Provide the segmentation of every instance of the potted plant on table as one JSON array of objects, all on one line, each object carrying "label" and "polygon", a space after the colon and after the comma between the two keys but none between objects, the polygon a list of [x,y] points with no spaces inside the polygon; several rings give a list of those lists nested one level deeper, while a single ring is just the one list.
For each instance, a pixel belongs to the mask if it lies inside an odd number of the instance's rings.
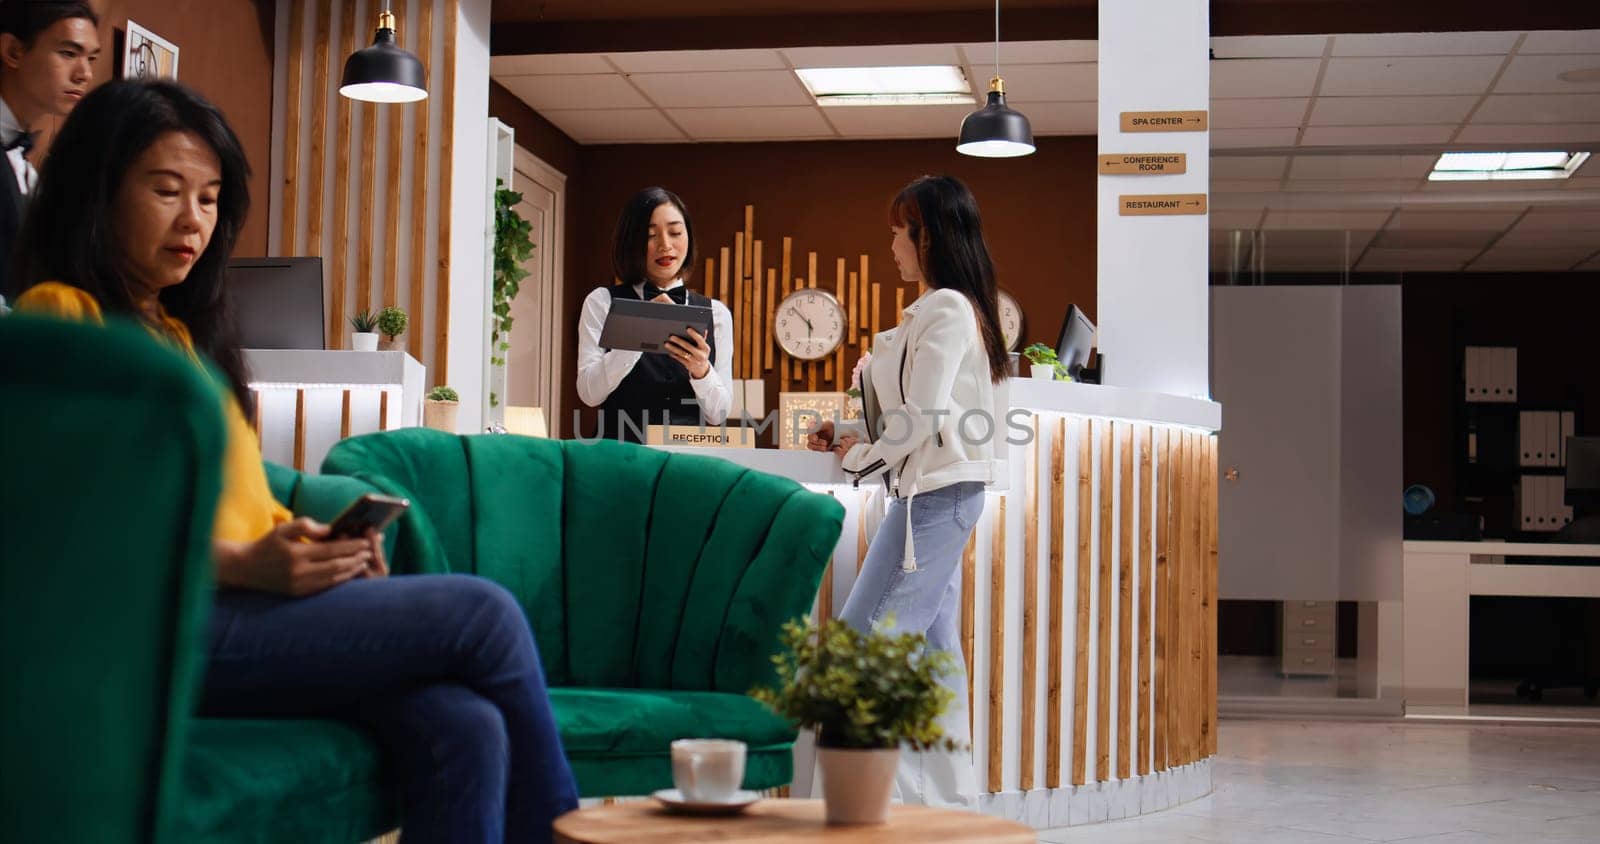
[{"label": "potted plant on table", "polygon": [[459,405],[459,395],[453,388],[442,385],[433,388],[427,393],[424,408],[424,426],[449,433],[457,433],[457,416]]},{"label": "potted plant on table", "polygon": [[382,309],[378,314],[376,320],[376,327],[379,333],[383,335],[383,341],[379,346],[385,350],[400,350],[397,341],[398,336],[404,333],[408,326],[408,317],[405,311],[397,307],[390,306]]},{"label": "potted plant on table", "polygon": [[376,351],[379,337],[376,331],[379,318],[368,311],[362,311],[350,317],[349,323],[353,329],[351,337],[352,349],[358,351]]},{"label": "potted plant on table", "polygon": [[833,824],[885,823],[901,744],[915,750],[941,749],[956,750],[962,747],[944,735],[938,721],[955,697],[938,679],[955,670],[955,655],[929,648],[924,633],[888,633],[882,628],[863,634],[837,618],[820,624],[808,619],[786,623],[781,636],[785,650],[772,658],[778,670],[778,687],[754,689],[752,696],[799,727],[815,728],[827,820]]},{"label": "potted plant on table", "polygon": [[1033,343],[1024,349],[1022,354],[1030,363],[1030,373],[1032,378],[1051,380],[1071,380],[1066,371],[1065,367],[1059,359],[1055,350],[1044,343]]}]

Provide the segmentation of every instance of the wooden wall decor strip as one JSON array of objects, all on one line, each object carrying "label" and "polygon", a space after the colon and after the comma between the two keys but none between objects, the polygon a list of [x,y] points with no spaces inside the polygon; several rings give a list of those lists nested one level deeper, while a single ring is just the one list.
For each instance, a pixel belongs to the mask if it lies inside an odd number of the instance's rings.
[{"label": "wooden wall decor strip", "polygon": [[1087,740],[1088,684],[1092,550],[1093,503],[1092,490],[1093,467],[1092,460],[1092,439],[1096,425],[1091,420],[1079,423],[1078,451],[1076,613],[1073,713],[1073,732],[1071,780],[1075,786],[1087,783]]},{"label": "wooden wall decor strip", "polygon": [[1097,606],[1098,614],[1097,650],[1096,779],[1102,782],[1110,777],[1110,754],[1113,724],[1110,702],[1111,683],[1112,609],[1114,490],[1114,434],[1120,423],[1105,423],[1098,426],[1100,457],[1099,466],[1100,486],[1098,521],[1099,544],[1097,580],[1098,590]]},{"label": "wooden wall decor strip", "polygon": [[988,747],[987,782],[989,793],[1002,791],[1004,736],[1004,698],[1005,568],[1004,530],[1006,511],[1006,497],[1002,494],[998,499],[998,514],[993,523],[994,541],[991,553],[991,578],[989,664]]},{"label": "wooden wall decor strip", "polygon": [[1170,736],[1171,690],[1167,656],[1172,638],[1175,615],[1171,613],[1171,559],[1173,525],[1172,496],[1175,487],[1171,443],[1171,429],[1163,428],[1160,432],[1156,475],[1157,514],[1154,525],[1157,531],[1155,567],[1156,616],[1154,652],[1155,670],[1153,749],[1153,768],[1163,770],[1170,768]]},{"label": "wooden wall decor strip", "polygon": [[[414,126],[413,135],[414,139],[412,193],[409,213],[411,218],[411,258],[407,344],[410,355],[419,361],[424,361],[425,311],[427,280],[430,276],[426,259],[427,235],[427,210],[429,202],[428,165],[430,109],[433,97],[406,107],[413,116]],[[433,22],[433,3],[423,0],[417,4],[419,14],[416,23],[417,53],[424,67],[425,78],[431,80],[431,54]],[[449,315],[439,315],[439,319],[447,320]]]},{"label": "wooden wall decor strip", "polygon": [[[860,324],[864,332],[869,326],[870,305],[869,300],[871,283],[869,269],[869,256],[863,253],[859,258],[858,272],[859,276],[859,292],[861,296]],[[869,350],[871,341],[869,336]],[[873,329],[874,334],[877,329]]]},{"label": "wooden wall decor strip", "polygon": [[730,266],[730,248],[725,246],[720,248],[720,259],[718,267],[719,281],[719,294],[715,297],[726,304],[730,300],[729,282]]},{"label": "wooden wall decor strip", "polygon": [[974,702],[974,692],[976,684],[974,677],[976,609],[975,578],[976,568],[976,530],[969,535],[962,557],[962,599],[961,632],[967,681],[967,706],[969,738],[972,734],[975,715]]},{"label": "wooden wall decor strip", "polygon": [[1139,546],[1137,566],[1139,571],[1138,618],[1139,637],[1138,642],[1139,666],[1138,679],[1137,752],[1137,771],[1140,776],[1150,773],[1150,740],[1151,668],[1147,661],[1152,659],[1151,608],[1155,570],[1152,546],[1154,527],[1152,523],[1152,431],[1150,425],[1139,426],[1137,443],[1139,480],[1138,492]]},{"label": "wooden wall decor strip", "polygon": [[[734,378],[740,378],[743,370],[742,353],[742,346],[739,340],[743,325],[739,317],[743,300],[744,279],[748,265],[745,259],[747,248],[744,232],[735,233],[734,263],[732,283],[732,299],[723,300],[734,320],[734,337],[728,339],[733,357]],[[746,206],[747,212],[751,206]]]},{"label": "wooden wall decor strip", "polygon": [[1187,493],[1185,497],[1186,520],[1185,525],[1186,555],[1183,567],[1183,574],[1185,594],[1184,617],[1181,630],[1185,640],[1185,695],[1186,719],[1184,764],[1197,761],[1200,736],[1200,721],[1203,705],[1199,698],[1200,649],[1198,632],[1200,625],[1200,592],[1199,565],[1200,535],[1199,501],[1200,471],[1199,436],[1189,432],[1187,438]]},{"label": "wooden wall decor strip", "polygon": [[775,320],[777,302],[776,273],[774,269],[768,267],[766,281],[766,339],[766,347],[764,355],[764,371],[771,371],[774,364],[774,342]]},{"label": "wooden wall decor strip", "polygon": [[1206,585],[1205,629],[1202,650],[1204,655],[1203,700],[1207,704],[1208,728],[1203,756],[1213,756],[1217,754],[1218,706],[1217,672],[1218,668],[1218,630],[1217,626],[1218,596],[1218,441],[1215,435],[1204,436],[1206,463],[1202,479],[1204,485],[1206,506],[1203,512],[1203,525],[1205,540],[1202,561]]},{"label": "wooden wall decor strip", "polygon": [[454,172],[453,135],[455,124],[455,97],[457,37],[459,14],[459,0],[447,0],[444,13],[443,80],[439,94],[442,112],[439,163],[439,196],[446,213],[439,214],[437,275],[435,281],[436,313],[434,365],[431,369],[434,385],[448,384],[449,370],[448,350],[452,253],[451,246],[453,215],[447,212],[452,201]]},{"label": "wooden wall decor strip", "polygon": [[868,547],[868,540],[866,528],[867,520],[866,515],[871,499],[871,494],[868,489],[860,489],[859,508],[858,512],[862,515],[857,518],[858,530],[857,543],[856,572],[858,577],[862,567]]},{"label": "wooden wall decor strip", "polygon": [[342,391],[341,412],[340,440],[350,437],[352,428],[351,423],[351,408],[352,392],[349,388]]},{"label": "wooden wall decor strip", "polygon": [[[352,100],[335,93],[337,114],[336,121],[334,195],[334,213],[332,223],[332,263],[325,271],[331,283],[332,291],[330,326],[338,343],[332,347],[340,350],[345,347],[344,343],[348,285],[347,261],[349,213]],[[343,0],[342,9],[339,56],[341,61],[354,50],[354,30],[361,25],[356,19],[356,0]]]},{"label": "wooden wall decor strip", "polygon": [[715,298],[714,280],[715,278],[715,259],[708,257],[705,263],[704,282],[705,286],[704,291],[704,295],[708,298]]},{"label": "wooden wall decor strip", "polygon": [[[1065,456],[1066,422],[1065,417],[1058,417],[1051,449],[1050,478],[1051,491],[1049,516],[1050,544],[1048,557],[1050,573],[1048,589],[1050,614],[1047,641],[1046,744],[1045,788],[1058,788],[1061,784],[1061,698],[1063,674],[1063,642],[1065,607],[1065,555],[1064,528],[1067,512],[1065,494]],[[1036,432],[1038,424],[1035,416]]]},{"label": "wooden wall decor strip", "polygon": [[749,268],[752,264],[752,255],[754,231],[754,204],[747,204],[744,209],[744,247],[745,251],[742,256],[743,266]]},{"label": "wooden wall decor strip", "polygon": [[875,283],[871,285],[871,329],[874,337],[882,330],[881,315],[881,286]]},{"label": "wooden wall decor strip", "polygon": [[825,571],[819,588],[818,601],[818,621],[826,621],[833,617],[833,586],[834,560],[831,560]]},{"label": "wooden wall decor strip", "polygon": [[[324,193],[326,162],[325,158],[329,59],[331,35],[332,0],[322,0],[316,3],[317,11],[316,27],[313,42],[313,67],[310,96],[311,129],[307,152],[309,180],[306,193],[308,230],[305,252],[312,254],[325,254],[324,237]],[[332,312],[332,303],[338,301],[337,296],[330,296],[326,343],[328,349],[342,349],[343,326],[341,316]],[[338,277],[329,266],[324,265],[325,287],[331,287],[327,280]]]},{"label": "wooden wall decor strip", "polygon": [[1188,461],[1189,439],[1186,432],[1179,431],[1174,434],[1175,485],[1173,493],[1172,569],[1171,574],[1172,633],[1169,666],[1171,670],[1171,716],[1169,742],[1169,766],[1179,766],[1187,763],[1186,748],[1189,707],[1187,684],[1187,639],[1184,626],[1187,619],[1187,599],[1185,579],[1188,551],[1186,526],[1188,514],[1186,503],[1189,496],[1190,474]]},{"label": "wooden wall decor strip", "polygon": [[[401,139],[404,129],[405,105],[387,105],[382,108],[387,121],[386,201],[385,216],[384,260],[382,273],[383,307],[400,307],[398,267],[398,257],[401,249],[400,234],[400,217],[401,187],[403,164]],[[396,34],[398,45],[404,49],[411,49],[407,35],[409,21]]]},{"label": "wooden wall decor strip", "polygon": [[1033,418],[1033,437],[1025,452],[1025,508],[1022,514],[1024,559],[1023,596],[1022,601],[1021,712],[1020,789],[1025,792],[1034,787],[1036,721],[1038,717],[1036,702],[1038,639],[1038,559],[1039,463],[1040,457],[1038,419],[1037,414]]},{"label": "wooden wall decor strip", "polygon": [[[1118,574],[1118,635],[1117,776],[1124,780],[1130,776],[1133,750],[1131,713],[1136,705],[1136,693],[1133,681],[1135,670],[1133,655],[1133,595],[1134,549],[1133,521],[1135,512],[1133,491],[1132,428],[1126,424],[1119,424],[1116,435],[1120,464],[1118,524],[1119,529]],[[1142,659],[1137,667],[1143,668]]]},{"label": "wooden wall decor strip", "polygon": [[389,416],[389,391],[383,390],[380,395],[379,431],[386,431],[390,429]]},{"label": "wooden wall decor strip", "polygon": [[280,231],[280,254],[291,256],[299,254],[297,237],[298,219],[300,141],[304,44],[304,0],[289,0],[287,62],[287,76],[285,94],[285,115],[284,150]]},{"label": "wooden wall decor strip", "polygon": [[298,471],[305,471],[305,445],[307,421],[306,406],[306,389],[296,389],[296,399],[293,444],[293,466]]},{"label": "wooden wall decor strip", "polygon": [[762,271],[763,263],[763,243],[758,240],[755,246],[752,282],[751,310],[745,317],[749,327],[746,331],[747,354],[746,359],[746,378],[757,378],[762,369],[762,361],[763,335],[769,334],[761,318],[766,313],[763,302],[764,275]]},{"label": "wooden wall decor strip", "polygon": [[376,211],[376,191],[375,168],[378,109],[376,103],[363,103],[362,111],[361,152],[359,167],[359,178],[361,185],[361,202],[358,215],[357,247],[358,253],[358,268],[356,280],[357,296],[357,311],[369,312],[373,309],[372,300],[374,253],[374,223]]}]

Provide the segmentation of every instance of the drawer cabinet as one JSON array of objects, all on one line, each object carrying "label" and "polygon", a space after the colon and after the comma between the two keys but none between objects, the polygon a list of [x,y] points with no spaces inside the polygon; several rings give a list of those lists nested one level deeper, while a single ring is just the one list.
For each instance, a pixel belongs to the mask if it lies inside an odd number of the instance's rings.
[{"label": "drawer cabinet", "polygon": [[1312,600],[1282,601],[1280,608],[1281,673],[1288,675],[1334,675],[1337,648],[1336,627],[1336,605],[1334,601]]}]

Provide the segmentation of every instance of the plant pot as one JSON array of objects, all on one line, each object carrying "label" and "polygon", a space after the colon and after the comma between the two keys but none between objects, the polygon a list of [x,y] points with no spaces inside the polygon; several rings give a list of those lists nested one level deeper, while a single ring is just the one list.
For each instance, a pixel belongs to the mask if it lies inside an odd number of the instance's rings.
[{"label": "plant pot", "polygon": [[426,400],[424,404],[424,426],[449,433],[457,433],[457,416],[459,403],[455,401],[444,401]]},{"label": "plant pot", "polygon": [[399,336],[393,338],[383,337],[379,341],[377,345],[378,350],[383,351],[405,351],[405,343],[401,340]]},{"label": "plant pot", "polygon": [[1030,376],[1035,379],[1054,380],[1055,372],[1054,366],[1049,364],[1030,364]]},{"label": "plant pot", "polygon": [[351,337],[352,349],[356,351],[376,351],[378,346],[379,334],[370,332],[352,332]]},{"label": "plant pot", "polygon": [[886,822],[899,755],[899,748],[879,749],[839,749],[819,746],[817,750],[818,765],[821,771],[826,817],[828,824],[881,824]]}]

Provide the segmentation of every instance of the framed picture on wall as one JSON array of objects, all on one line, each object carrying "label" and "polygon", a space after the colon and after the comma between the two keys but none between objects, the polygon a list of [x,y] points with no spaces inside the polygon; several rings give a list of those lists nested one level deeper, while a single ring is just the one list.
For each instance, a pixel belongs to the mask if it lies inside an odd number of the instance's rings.
[{"label": "framed picture on wall", "polygon": [[130,19],[127,23],[123,52],[122,79],[177,79],[179,54],[178,46],[156,35]]}]

